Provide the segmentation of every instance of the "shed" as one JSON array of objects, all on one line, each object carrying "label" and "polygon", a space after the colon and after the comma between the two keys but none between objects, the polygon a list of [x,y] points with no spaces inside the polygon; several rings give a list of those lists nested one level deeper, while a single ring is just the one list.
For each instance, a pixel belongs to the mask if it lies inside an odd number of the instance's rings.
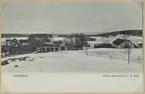
[{"label": "shed", "polygon": [[120,38],[117,39],[112,42],[112,46],[118,48],[134,48],[135,46],[136,45],[129,40],[125,39],[118,39]]}]

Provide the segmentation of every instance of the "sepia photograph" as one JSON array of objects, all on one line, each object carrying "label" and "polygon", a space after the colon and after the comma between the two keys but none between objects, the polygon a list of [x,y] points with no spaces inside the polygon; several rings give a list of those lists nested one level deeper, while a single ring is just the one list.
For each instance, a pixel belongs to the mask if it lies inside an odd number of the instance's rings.
[{"label": "sepia photograph", "polygon": [[142,18],[142,8],[138,5],[134,6],[128,3],[49,3],[51,2],[43,3],[24,3],[12,2],[6,6],[6,7],[2,12],[2,27],[1,44],[2,72],[133,72],[142,71],[142,47],[143,43]]},{"label": "sepia photograph", "polygon": [[[143,75],[143,15],[142,2],[6,2],[1,5],[1,22],[2,26],[1,39],[1,72],[3,75],[9,73],[14,75],[17,73],[21,74],[26,73],[26,74],[33,73],[45,74],[56,73],[69,73],[71,76],[71,73],[99,73],[103,74],[103,77],[109,77],[113,74],[105,75],[107,73],[130,73],[136,77],[142,79],[139,74]],[[125,75],[115,75],[111,77],[129,77],[131,74]],[[140,79],[139,82],[143,82]]]}]

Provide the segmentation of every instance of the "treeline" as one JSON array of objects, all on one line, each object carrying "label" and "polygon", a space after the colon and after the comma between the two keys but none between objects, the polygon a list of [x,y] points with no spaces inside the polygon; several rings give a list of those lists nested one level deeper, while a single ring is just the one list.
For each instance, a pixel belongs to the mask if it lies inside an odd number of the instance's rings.
[{"label": "treeline", "polygon": [[1,34],[1,37],[3,38],[7,38],[10,37],[8,38],[15,37],[29,37],[31,35],[25,34]]},{"label": "treeline", "polygon": [[[97,34],[91,34],[93,35],[89,34],[87,34],[79,33],[82,35],[83,34],[85,36],[99,36],[104,37],[113,36],[117,36],[119,33],[119,35],[123,34],[135,36],[143,36],[143,30],[125,30],[121,31],[117,31],[105,33]],[[1,34],[2,39],[3,38],[12,37],[28,37],[31,35],[27,34]],[[73,36],[76,34],[69,34],[71,35],[67,34],[58,34],[58,36],[63,37]],[[48,35],[50,35],[49,33]]]}]

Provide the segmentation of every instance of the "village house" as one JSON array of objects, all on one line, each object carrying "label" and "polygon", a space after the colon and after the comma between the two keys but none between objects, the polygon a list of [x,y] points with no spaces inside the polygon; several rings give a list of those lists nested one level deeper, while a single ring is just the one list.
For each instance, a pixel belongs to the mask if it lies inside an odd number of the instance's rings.
[{"label": "village house", "polygon": [[27,40],[19,40],[19,44],[25,46],[26,45],[30,45],[29,41]]},{"label": "village house", "polygon": [[9,50],[8,46],[4,45],[2,45],[1,48],[1,57],[4,57],[9,54]]},{"label": "village house", "polygon": [[94,38],[87,38],[88,41],[96,41],[96,39]]},{"label": "village house", "polygon": [[124,39],[118,39],[120,38],[117,39],[112,42],[112,46],[116,48],[135,48],[136,47],[134,43],[133,44],[130,40]]},{"label": "village house", "polygon": [[30,37],[28,39],[29,43],[32,45],[37,45],[44,44],[50,42],[50,40],[52,37],[52,35],[44,34],[34,34],[30,35]]},{"label": "village house", "polygon": [[64,49],[62,46],[55,44],[43,44],[41,45],[37,45],[36,50],[37,53],[53,52],[58,51],[66,50],[65,46]]},{"label": "village house", "polygon": [[52,35],[51,37],[51,35],[43,34],[34,34],[32,35],[28,38],[28,42],[29,41],[31,45],[34,45],[37,53],[52,52],[57,51],[66,50],[66,47],[60,45],[62,44],[59,42],[54,42],[56,43],[51,42]]},{"label": "village house", "polygon": [[19,44],[17,39],[15,38],[11,39],[6,39],[6,43],[4,43],[8,46],[18,46],[18,44]]},{"label": "village house", "polygon": [[9,46],[13,43],[12,42],[11,39],[6,39],[6,45]]},{"label": "village house", "polygon": [[67,46],[66,48],[65,45],[62,45],[62,42],[56,42],[54,43],[49,40],[53,37],[50,34],[50,36],[46,34],[33,34],[27,39],[22,39],[18,41],[16,38],[11,39],[7,39],[6,41],[6,45],[4,46],[2,46],[2,51],[3,55],[1,56],[5,56],[6,54],[10,55],[21,54],[25,54],[34,52],[41,53],[49,52],[60,51],[67,50]]}]

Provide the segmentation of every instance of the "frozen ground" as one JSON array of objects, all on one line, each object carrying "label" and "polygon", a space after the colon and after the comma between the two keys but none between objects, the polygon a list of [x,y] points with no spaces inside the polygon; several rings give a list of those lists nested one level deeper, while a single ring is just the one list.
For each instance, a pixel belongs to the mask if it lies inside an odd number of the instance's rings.
[{"label": "frozen ground", "polygon": [[[100,56],[93,53],[97,52],[101,51],[102,52],[111,51],[114,49],[100,49],[92,50],[92,49],[88,51],[88,55],[86,58],[85,51],[86,50],[80,51],[69,51],[59,52],[41,53],[37,54],[35,53],[23,55],[15,56],[14,57],[10,58],[2,58],[2,61],[8,60],[8,63],[10,64],[4,65],[2,67],[2,72],[141,72],[142,70],[142,64],[140,63],[138,63],[134,60],[131,61],[130,64],[125,60],[115,58],[114,56],[113,59],[112,59],[105,56]],[[141,53],[141,49],[136,50],[135,48],[134,51],[131,51],[134,53],[134,57],[137,58]],[[115,49],[113,54],[116,56],[118,56],[115,54],[120,53],[121,55],[121,51],[124,55],[123,51],[122,51]],[[23,58],[23,59],[15,59],[14,61],[14,58]],[[27,58],[24,59],[24,57],[25,57]],[[11,59],[13,58],[13,60]]]}]

